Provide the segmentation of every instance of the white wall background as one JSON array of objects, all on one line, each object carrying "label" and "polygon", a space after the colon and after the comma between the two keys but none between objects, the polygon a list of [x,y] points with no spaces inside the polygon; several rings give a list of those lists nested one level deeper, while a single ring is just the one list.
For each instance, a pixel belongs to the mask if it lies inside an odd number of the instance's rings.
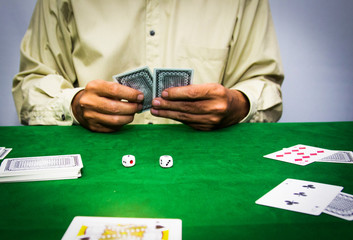
[{"label": "white wall background", "polygon": [[[353,5],[353,0],[269,0],[276,29],[286,76],[283,87],[284,112],[280,122],[353,121],[353,16],[351,12]],[[18,70],[19,62],[19,44],[27,28],[36,0],[0,0],[0,126],[20,125],[17,116],[11,93],[12,79]]]},{"label": "white wall background", "polygon": [[353,0],[270,0],[271,8],[281,52],[286,77],[282,87],[283,92],[284,112],[280,121],[284,122],[327,121],[353,121],[353,16],[352,12],[353,6]]},{"label": "white wall background", "polygon": [[0,126],[20,125],[16,112],[11,92],[13,76],[18,72],[19,66],[19,50],[20,42],[28,26],[36,0],[0,0]]}]

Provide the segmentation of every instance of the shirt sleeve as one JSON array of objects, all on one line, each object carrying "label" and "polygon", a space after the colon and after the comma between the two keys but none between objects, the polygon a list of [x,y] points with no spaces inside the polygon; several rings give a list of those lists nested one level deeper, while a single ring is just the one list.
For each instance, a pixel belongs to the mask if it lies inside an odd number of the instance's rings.
[{"label": "shirt sleeve", "polygon": [[20,52],[20,71],[14,78],[12,91],[18,115],[22,124],[31,125],[72,125],[74,120],[71,109],[71,102],[76,93],[83,88],[75,88],[76,77],[71,55],[72,47],[70,22],[72,21],[72,16],[69,3],[64,1],[40,0],[36,4],[32,18],[27,31],[21,43]]},{"label": "shirt sleeve", "polygon": [[239,11],[233,37],[230,46],[230,51],[227,64],[225,71],[224,86],[241,91],[248,99],[250,104],[250,110],[247,116],[240,122],[274,122],[280,119],[282,112],[282,102],[281,85],[284,78],[279,50],[271,14],[268,1],[259,0],[257,1],[244,1],[245,6],[240,13]]}]

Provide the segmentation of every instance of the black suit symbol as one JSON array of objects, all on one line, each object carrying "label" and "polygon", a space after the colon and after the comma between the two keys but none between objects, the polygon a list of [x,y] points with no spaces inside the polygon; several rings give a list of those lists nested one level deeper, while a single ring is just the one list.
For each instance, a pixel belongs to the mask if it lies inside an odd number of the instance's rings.
[{"label": "black suit symbol", "polygon": [[307,184],[309,185],[303,185],[302,187],[309,189],[315,189],[315,186],[311,184]]},{"label": "black suit symbol", "polygon": [[287,201],[285,201],[287,205],[289,205],[300,204],[298,202],[286,200]]},{"label": "black suit symbol", "polygon": [[294,193],[294,195],[296,195],[300,197],[301,196],[305,197],[308,196],[304,193],[306,192],[300,192],[298,193]]}]

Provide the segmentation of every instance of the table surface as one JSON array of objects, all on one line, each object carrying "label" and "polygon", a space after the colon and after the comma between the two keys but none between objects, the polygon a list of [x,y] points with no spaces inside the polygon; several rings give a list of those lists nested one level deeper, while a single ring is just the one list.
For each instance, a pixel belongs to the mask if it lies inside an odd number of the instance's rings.
[{"label": "table surface", "polygon": [[[353,222],[337,218],[323,213],[319,216],[315,216],[258,205],[254,202],[285,179],[290,178],[343,186],[343,192],[353,194],[353,164],[315,162],[305,167],[264,158],[263,155],[298,144],[303,144],[335,150],[353,150],[353,122],[331,122],[329,123],[245,123],[212,132],[200,132],[183,125],[127,125],[119,132],[111,134],[93,133],[79,126],[36,126],[0,127],[0,146],[14,148],[7,158],[69,154],[81,154],[84,167],[82,177],[74,180],[65,180],[0,184],[0,239],[60,239],[75,216],[131,217],[144,218],[177,218],[182,220],[183,239],[262,239],[275,238],[298,239],[328,239],[352,236]],[[174,160],[174,167],[167,169],[160,168],[158,160],[160,155],[171,155]],[[136,165],[131,168],[124,168],[121,163],[122,156],[128,154],[136,155]]]}]

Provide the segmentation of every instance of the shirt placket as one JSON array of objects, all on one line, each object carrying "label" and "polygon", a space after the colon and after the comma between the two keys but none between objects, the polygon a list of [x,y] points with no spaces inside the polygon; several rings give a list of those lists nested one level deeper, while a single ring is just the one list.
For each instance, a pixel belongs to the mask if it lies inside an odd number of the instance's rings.
[{"label": "shirt placket", "polygon": [[159,42],[160,38],[159,39],[160,34],[159,29],[160,31],[159,25],[158,25],[160,17],[159,16],[160,13],[159,8],[159,1],[157,0],[146,0],[147,4],[146,5],[146,27],[145,31],[146,45],[146,64],[150,67],[151,71],[160,65],[160,52],[159,50],[160,46]]},{"label": "shirt placket", "polygon": [[[146,0],[146,26],[145,30],[146,48],[146,64],[150,69],[153,75],[153,69],[161,66],[160,59],[161,58],[159,49],[160,47],[159,40],[160,42],[159,21],[160,17],[159,4],[159,0]],[[153,124],[155,118],[151,115],[147,115],[145,119],[145,123]]]}]

